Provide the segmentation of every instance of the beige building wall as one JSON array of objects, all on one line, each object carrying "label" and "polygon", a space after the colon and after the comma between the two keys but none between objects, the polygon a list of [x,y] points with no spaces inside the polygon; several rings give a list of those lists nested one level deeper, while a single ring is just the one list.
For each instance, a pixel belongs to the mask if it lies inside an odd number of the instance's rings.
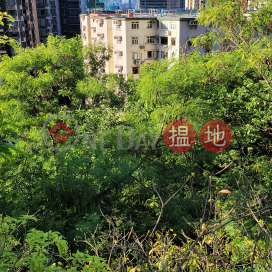
[{"label": "beige building wall", "polygon": [[[113,37],[112,20],[110,19],[106,19],[107,29],[107,33],[108,33],[106,38],[105,40],[106,44],[111,45],[109,46],[113,47]],[[108,73],[114,73],[114,65],[113,54],[112,56],[108,62],[106,64],[106,68],[108,71]]]},{"label": "beige building wall", "polygon": [[83,47],[87,46],[91,41],[91,35],[90,16],[89,16],[85,14],[81,14],[80,17],[80,19],[81,35],[83,46]]},{"label": "beige building wall", "polygon": [[[156,26],[157,22],[154,20],[146,19],[138,20],[135,18],[126,21],[126,37],[127,73],[132,73],[132,75],[134,70],[134,78],[139,78],[140,66],[144,63],[151,63],[155,61],[156,55],[156,43],[149,43],[147,42],[154,38],[150,38],[156,36],[156,27],[150,28],[150,26]],[[154,52],[154,56],[148,56],[148,51]],[[135,70],[138,70],[138,74],[135,74]],[[139,29],[135,28],[139,24]],[[149,22],[154,22],[153,24]],[[137,40],[137,43],[134,42]]]},{"label": "beige building wall", "polygon": [[126,49],[126,28],[125,21],[120,19],[124,19],[122,18],[114,18],[113,16],[112,21],[112,33],[113,41],[112,39],[113,49],[113,53],[114,73],[120,73],[127,74],[127,55],[128,53]]}]

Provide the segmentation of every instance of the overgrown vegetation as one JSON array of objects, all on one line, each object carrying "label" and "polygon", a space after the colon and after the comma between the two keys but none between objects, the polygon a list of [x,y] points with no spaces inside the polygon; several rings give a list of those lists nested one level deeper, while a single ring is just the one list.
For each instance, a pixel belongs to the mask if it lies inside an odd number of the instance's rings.
[{"label": "overgrown vegetation", "polygon": [[[116,75],[104,75],[100,73],[101,63],[109,59],[112,49],[102,44],[90,46],[83,51],[80,38],[68,39],[50,36],[46,45],[41,45],[34,49],[16,49],[16,57],[2,57],[0,64],[1,91],[0,100],[4,118],[1,124],[0,167],[0,210],[2,214],[0,229],[0,268],[4,271],[104,271],[254,271],[270,271],[272,266],[271,161],[272,42],[270,37],[272,1],[253,2],[257,11],[251,12],[246,11],[241,0],[232,1],[215,0],[209,2],[198,18],[198,22],[211,27],[209,32],[193,41],[198,46],[220,45],[220,50],[214,50],[201,56],[197,51],[178,60],[145,65],[141,71],[139,81]],[[162,134],[167,124],[176,119],[186,120],[193,125],[198,135],[202,125],[211,120],[221,120],[228,124],[233,134],[233,140],[228,149],[220,153],[212,153],[204,149],[198,139],[190,150],[182,154],[173,152],[164,145]],[[65,152],[54,152],[44,144],[41,132],[46,119],[55,113],[65,113],[72,116],[78,123],[82,136],[76,146]],[[124,129],[123,150],[118,149],[117,134],[121,125],[134,129],[133,147],[129,149],[128,130]],[[96,132],[96,150],[87,140],[87,134],[91,140]],[[102,132],[106,133],[104,144],[107,150],[100,148]],[[14,153],[15,148],[25,153]]]}]

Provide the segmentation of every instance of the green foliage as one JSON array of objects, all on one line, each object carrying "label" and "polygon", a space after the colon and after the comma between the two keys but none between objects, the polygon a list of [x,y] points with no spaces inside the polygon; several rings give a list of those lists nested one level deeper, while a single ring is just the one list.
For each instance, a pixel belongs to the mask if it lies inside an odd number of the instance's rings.
[{"label": "green foliage", "polygon": [[[0,157],[11,160],[12,158],[12,151],[16,151],[15,152],[25,156],[27,156],[28,155],[24,152],[18,149],[12,144],[9,142],[7,141],[12,139],[5,139],[1,137],[1,133],[0,135]],[[0,109],[0,129],[3,123],[3,112],[1,108]]]},{"label": "green foliage", "polygon": [[[50,266],[59,267],[48,257],[53,248],[60,259],[67,253],[67,243],[59,235],[64,235],[73,253],[72,266],[84,267],[89,257],[95,269],[104,269],[98,257],[108,258],[112,269],[138,269],[160,271],[167,269],[166,260],[171,269],[179,266],[192,271],[231,271],[246,264],[256,269],[269,271],[272,238],[270,232],[272,225],[270,212],[271,186],[271,126],[272,122],[271,93],[272,88],[271,67],[272,60],[271,39],[267,29],[271,28],[271,1],[255,11],[246,14],[241,1],[225,1],[217,0],[208,2],[208,8],[202,11],[198,21],[211,27],[210,32],[193,41],[196,45],[213,47],[216,43],[219,48],[201,56],[198,51],[174,61],[157,63],[143,66],[139,81],[115,75],[102,75],[99,70],[110,57],[112,49],[103,44],[91,45],[83,50],[80,38],[68,39],[50,36],[46,45],[40,45],[33,49],[16,49],[16,56],[12,58],[3,57],[0,66],[0,76],[3,80],[0,95],[1,106],[5,109],[5,118],[1,126],[1,136],[17,138],[25,145],[24,149],[30,158],[25,162],[16,156],[12,165],[7,159],[1,164],[0,176],[12,176],[6,179],[0,179],[0,209],[4,215],[18,218],[28,212],[32,214],[38,212],[39,221],[28,223],[31,229],[24,240],[23,233],[18,232],[29,254],[25,256],[27,265],[41,269],[49,260]],[[165,146],[161,135],[167,124],[176,119],[186,120],[194,126],[197,135],[207,121],[219,119],[228,124],[233,134],[232,143],[223,153],[211,153],[203,148],[198,139],[190,150],[182,154],[174,153]],[[50,150],[43,142],[41,130],[46,119],[56,113],[65,113],[74,117],[79,126],[82,136],[75,147],[63,153]],[[120,125],[134,128],[133,149],[117,150],[118,129]],[[155,227],[160,231],[172,229],[176,236],[170,239],[169,235],[142,239],[146,244],[140,246],[136,238],[131,250],[132,237],[142,237]],[[69,97],[71,104],[60,108],[53,87],[58,87],[60,95]],[[148,150],[143,146],[135,148],[140,136],[148,142]],[[101,149],[100,142],[103,132],[107,132],[105,146],[109,149]],[[123,131],[123,147],[129,146],[128,131]],[[94,140],[95,148],[85,139],[87,134],[91,140],[94,132],[97,136]],[[231,197],[217,193],[226,188],[231,192]],[[0,150],[10,150],[11,146],[1,142]],[[91,258],[77,250],[96,254],[97,258]],[[165,201],[171,198],[160,214],[161,203]],[[37,264],[29,257],[34,255],[39,258]],[[126,237],[127,242],[120,238],[120,232]],[[100,207],[107,220],[101,216]],[[179,190],[187,178],[188,182]],[[111,240],[106,244],[104,237]],[[139,248],[146,251],[139,254]]]},{"label": "green foliage", "polygon": [[[16,46],[15,40],[9,38],[5,33],[0,35],[0,48],[4,45],[9,44],[15,46]],[[0,12],[0,26],[4,26],[4,24],[7,20],[11,22],[11,23],[14,22],[14,18],[11,16],[6,12]],[[9,26],[11,25],[10,23]]]},{"label": "green foliage", "polygon": [[58,232],[54,232],[50,231],[45,233],[41,231],[34,229],[29,230],[23,240],[21,240],[16,237],[21,228],[25,227],[30,220],[37,222],[37,219],[33,216],[25,215],[17,219],[9,217],[0,217],[0,271],[21,271],[26,268],[33,272],[50,271],[92,271],[103,272],[107,266],[102,258],[91,256],[85,253],[79,252],[72,255],[72,257],[67,257],[68,249],[67,243]]},{"label": "green foliage", "polygon": [[85,60],[84,64],[87,75],[88,74],[92,77],[98,75],[96,74],[100,73],[100,69],[105,67],[105,62],[109,60],[111,60],[110,59],[112,55],[112,46],[108,45],[107,45],[101,41],[99,41],[95,43],[91,43],[86,46],[83,51],[83,55]]}]

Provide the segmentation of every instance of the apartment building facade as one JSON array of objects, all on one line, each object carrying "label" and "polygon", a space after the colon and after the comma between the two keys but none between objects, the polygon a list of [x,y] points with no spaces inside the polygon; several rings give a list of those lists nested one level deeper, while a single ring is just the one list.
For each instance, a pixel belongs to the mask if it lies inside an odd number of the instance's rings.
[{"label": "apartment building facade", "polygon": [[184,5],[186,10],[193,10],[198,9],[204,5],[206,1],[204,0],[185,0],[185,5]]},{"label": "apartment building facade", "polygon": [[71,38],[76,37],[76,35],[80,34],[80,23],[79,16],[82,11],[82,10],[86,10],[86,1],[70,0],[59,0],[60,6],[59,12],[60,16],[61,28],[61,34],[58,35],[62,35],[68,37],[66,38]]},{"label": "apartment building facade", "polygon": [[[178,58],[180,54],[193,52],[193,47],[190,39],[205,33],[208,30],[203,26],[199,26],[195,16],[172,16],[168,17],[156,16],[138,16],[131,13],[127,15],[115,15],[97,14],[81,15],[81,29],[83,45],[85,46],[89,43],[93,42],[102,41],[113,46],[113,56],[101,72],[110,73],[121,73],[125,75],[132,73],[134,78],[138,78],[142,63],[152,63],[155,61],[162,61],[163,59]],[[206,49],[200,49],[200,53],[204,53]]]},{"label": "apartment building facade", "polygon": [[[13,25],[10,27],[6,24],[0,31],[5,32],[10,37],[21,43],[22,48],[30,47],[34,47],[41,42],[46,42],[46,39],[49,33],[52,33],[56,35],[61,35],[59,15],[57,11],[59,8],[58,4],[58,0],[1,0],[1,11],[5,11],[14,18],[14,22],[5,22]],[[0,54],[6,54],[13,55],[14,53],[12,47],[7,46],[0,48]]]},{"label": "apartment building facade", "polygon": [[161,9],[167,9],[167,0],[139,0],[139,8],[144,9],[152,8]]}]

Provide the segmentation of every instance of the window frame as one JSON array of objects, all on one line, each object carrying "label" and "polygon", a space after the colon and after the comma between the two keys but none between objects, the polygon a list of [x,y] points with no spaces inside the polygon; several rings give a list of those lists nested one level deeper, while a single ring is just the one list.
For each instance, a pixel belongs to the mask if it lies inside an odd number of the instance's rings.
[{"label": "window frame", "polygon": [[189,30],[196,30],[197,29],[197,25],[189,25],[188,28],[189,26]]},{"label": "window frame", "polygon": [[148,21],[147,24],[147,29],[152,29],[156,28],[156,21],[152,20],[150,21]]},{"label": "window frame", "polygon": [[[146,36],[146,43],[149,44],[155,44],[155,40],[156,40],[155,36]],[[152,41],[154,42],[149,42]]]},{"label": "window frame", "polygon": [[[141,59],[140,56],[140,52],[132,52],[132,60],[140,60]],[[135,54],[137,56],[135,59]]]},{"label": "window frame", "polygon": [[[152,51],[154,50],[150,51],[147,51],[147,59],[155,59],[156,57],[156,51]],[[151,57],[148,56],[149,52],[151,52]]]},{"label": "window frame", "polygon": [[[139,22],[131,22],[131,29],[139,29]],[[134,27],[135,26],[137,27]]]},{"label": "window frame", "polygon": [[171,30],[177,29],[176,28],[176,22],[175,21],[171,21],[170,26]]},{"label": "window frame", "polygon": [[[138,70],[140,70],[139,67],[132,67],[132,74],[139,74],[140,71]],[[134,73],[134,69],[137,70],[137,73]]]},{"label": "window frame", "polygon": [[[132,36],[131,39],[131,44],[134,45],[139,45],[139,37],[137,36]],[[137,43],[134,42],[137,41]]]}]

